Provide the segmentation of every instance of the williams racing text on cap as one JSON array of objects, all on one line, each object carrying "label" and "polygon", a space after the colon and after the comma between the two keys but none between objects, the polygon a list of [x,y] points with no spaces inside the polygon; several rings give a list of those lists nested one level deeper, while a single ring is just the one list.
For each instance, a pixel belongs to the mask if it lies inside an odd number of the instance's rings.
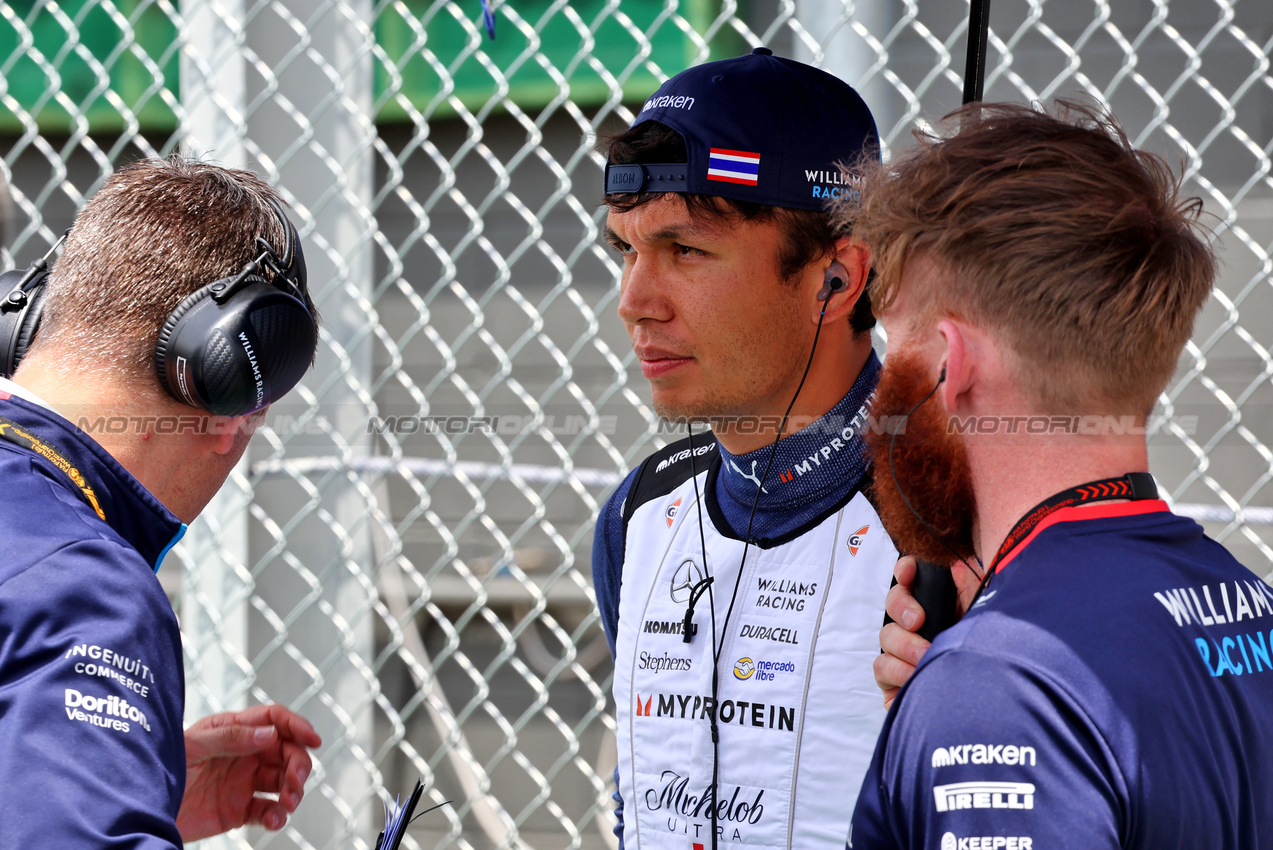
[{"label": "williams racing text on cap", "polygon": [[843,176],[840,165],[851,165],[863,157],[879,160],[879,140],[873,117],[860,96],[842,80],[809,65],[776,56],[763,47],[743,56],[699,65],[670,78],[643,106],[632,126],[655,120],[679,132],[686,143],[688,162],[616,164],[606,165],[605,188],[606,195],[646,192],[679,192],[722,197],[786,208],[821,210],[831,201],[856,192],[853,179]]}]

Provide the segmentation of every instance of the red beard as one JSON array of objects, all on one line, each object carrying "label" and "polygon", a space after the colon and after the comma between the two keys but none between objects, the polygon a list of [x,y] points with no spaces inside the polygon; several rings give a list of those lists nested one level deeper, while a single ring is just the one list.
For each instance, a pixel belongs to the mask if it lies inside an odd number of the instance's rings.
[{"label": "red beard", "polygon": [[900,553],[947,566],[957,559],[972,560],[975,556],[973,534],[975,503],[965,448],[958,435],[948,433],[948,419],[938,399],[931,397],[919,404],[933,389],[933,383],[913,359],[896,353],[888,354],[870,411],[875,422],[897,423],[896,427],[868,428],[866,438],[874,456],[874,503],[885,527]]}]

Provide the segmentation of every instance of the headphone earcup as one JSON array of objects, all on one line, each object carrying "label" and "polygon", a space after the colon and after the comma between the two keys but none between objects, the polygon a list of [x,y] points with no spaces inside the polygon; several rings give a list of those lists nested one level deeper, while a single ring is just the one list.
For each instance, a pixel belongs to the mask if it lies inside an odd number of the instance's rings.
[{"label": "headphone earcup", "polygon": [[13,354],[13,368],[15,372],[17,366],[25,356],[39,328],[42,318],[42,312],[47,295],[47,288],[42,284],[29,293],[29,301],[24,315],[17,329],[17,334]]},{"label": "headphone earcup", "polygon": [[34,338],[41,321],[46,292],[47,269],[39,274],[26,288],[26,301],[20,307],[7,302],[8,295],[13,292],[30,270],[11,270],[0,275],[0,292],[6,300],[0,310],[0,377],[12,377]]},{"label": "headphone earcup", "polygon": [[222,305],[212,297],[220,280],[184,299],[166,320],[156,344],[156,364],[162,383],[177,400],[218,415],[235,416],[253,412],[279,399],[301,379],[312,361],[317,342],[312,315],[300,300],[252,275],[244,286]]},{"label": "headphone earcup", "polygon": [[170,395],[188,405],[203,408],[202,400],[194,395],[193,385],[189,379],[189,372],[184,363],[179,364],[178,359],[173,349],[173,340],[178,328],[191,309],[212,296],[212,283],[189,295],[178,304],[169,315],[161,327],[155,348],[155,359],[158,376],[161,384]]}]

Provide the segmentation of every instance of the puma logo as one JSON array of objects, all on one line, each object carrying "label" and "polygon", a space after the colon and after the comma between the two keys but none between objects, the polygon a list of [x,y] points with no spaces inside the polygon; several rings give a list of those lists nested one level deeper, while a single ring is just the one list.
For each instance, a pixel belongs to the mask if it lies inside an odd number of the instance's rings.
[{"label": "puma logo", "polygon": [[756,475],[756,467],[757,461],[753,460],[751,467],[751,474],[744,473],[742,469],[737,465],[736,461],[731,459],[730,464],[737,473],[742,477],[747,480],[754,482],[761,491],[767,494],[768,492],[761,484],[760,478]]}]

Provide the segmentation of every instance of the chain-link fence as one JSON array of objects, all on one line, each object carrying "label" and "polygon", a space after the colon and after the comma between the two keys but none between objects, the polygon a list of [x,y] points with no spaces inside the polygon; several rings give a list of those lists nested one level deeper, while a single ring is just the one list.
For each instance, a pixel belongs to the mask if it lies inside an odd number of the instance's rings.
[{"label": "chain-link fence", "polygon": [[[7,258],[25,263],[51,246],[80,204],[120,162],[179,148],[265,173],[293,205],[307,245],[311,284],[325,319],[318,368],[272,413],[241,466],[164,571],[182,618],[192,716],[267,699],[286,702],[313,719],[326,740],[305,804],[282,834],[241,830],[216,846],[370,848],[387,798],[423,776],[432,802],[451,801],[411,828],[415,846],[606,847],[613,752],[609,656],[596,621],[588,570],[592,525],[601,501],[628,468],[664,439],[615,311],[619,267],[598,239],[601,163],[591,150],[597,131],[622,126],[659,81],[689,65],[763,45],[828,68],[860,88],[891,147],[908,144],[910,129],[959,105],[968,9],[964,3],[687,0],[509,0],[493,3],[494,33],[486,31],[480,0],[18,0],[0,6],[0,146],[12,195],[5,211]],[[1170,497],[1263,576],[1273,568],[1273,261],[1273,3],[1217,0],[993,0],[986,99],[1020,101],[1086,94],[1110,105],[1138,143],[1185,165],[1189,192],[1203,196],[1225,261],[1219,286],[1161,403],[1150,440],[1153,469]]]}]

